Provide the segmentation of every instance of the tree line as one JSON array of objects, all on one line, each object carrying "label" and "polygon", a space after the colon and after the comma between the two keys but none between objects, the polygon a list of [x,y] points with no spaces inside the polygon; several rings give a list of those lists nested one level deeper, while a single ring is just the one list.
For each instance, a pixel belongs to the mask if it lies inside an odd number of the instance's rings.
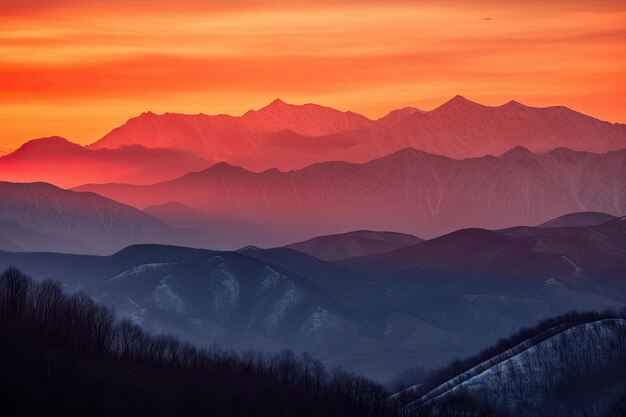
[{"label": "tree line", "polygon": [[[66,294],[58,282],[49,281],[37,282],[10,267],[0,277],[0,414],[27,416],[136,416],[148,415],[171,416],[326,416],[403,417],[411,415],[398,402],[389,400],[389,393],[382,387],[366,378],[341,369],[327,370],[322,363],[306,353],[298,355],[289,350],[276,353],[250,352],[240,353],[224,350],[216,346],[201,348],[169,336],[148,333],[129,320],[117,318],[111,309],[95,302],[85,293]],[[450,416],[485,417],[496,415],[482,409],[471,400],[459,397],[449,401]]]}]

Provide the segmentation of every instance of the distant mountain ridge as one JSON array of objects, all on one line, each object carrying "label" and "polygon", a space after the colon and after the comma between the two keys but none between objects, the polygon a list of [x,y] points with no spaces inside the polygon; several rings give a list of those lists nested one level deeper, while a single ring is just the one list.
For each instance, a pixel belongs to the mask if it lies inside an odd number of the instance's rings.
[{"label": "distant mountain ridge", "polygon": [[278,99],[258,110],[250,110],[241,116],[165,113],[160,115],[146,112],[127,121],[87,147],[81,146],[56,137],[31,141],[12,153],[0,158],[0,180],[19,182],[43,181],[66,187],[78,186],[78,178],[84,183],[116,182],[145,184],[164,180],[202,169],[221,161],[255,171],[273,169],[292,170],[327,161],[343,161],[361,163],[407,148],[411,148],[456,159],[500,155],[519,145],[539,154],[560,147],[581,151],[599,153],[626,148],[626,125],[608,123],[560,106],[536,108],[512,101],[500,106],[484,106],[458,95],[430,112],[408,107],[395,110],[375,121],[353,112],[346,112],[315,104],[292,105]]},{"label": "distant mountain ridge", "polygon": [[[6,250],[22,251],[48,251],[87,254],[111,254],[133,244],[144,243],[159,243],[223,249],[236,249],[248,242],[257,244],[268,243],[266,235],[256,226],[233,220],[214,219],[208,216],[203,224],[192,223],[170,224],[142,211],[93,193],[64,190],[48,183],[16,183],[0,182],[0,246]],[[154,209],[157,214],[163,214],[163,210]],[[188,212],[183,212],[183,216],[188,216]]]},{"label": "distant mountain ridge", "polygon": [[136,144],[152,147],[168,147],[180,149],[188,149],[196,146],[199,151],[203,145],[210,148],[220,145],[242,146],[253,144],[255,135],[288,131],[301,135],[313,137],[335,134],[343,131],[356,129],[372,125],[372,121],[361,115],[350,112],[343,112],[327,107],[314,104],[292,105],[277,99],[268,105],[258,110],[250,110],[241,116],[219,115],[212,116],[203,114],[191,115],[172,113],[160,115],[148,112],[129,120],[126,124],[115,129],[89,146],[93,148],[113,148],[125,145]]},{"label": "distant mountain ridge", "polygon": [[[580,226],[545,227],[541,225],[537,227],[519,226],[508,229],[492,231],[481,229],[463,229],[431,240],[418,243],[381,254],[341,260],[340,264],[363,271],[396,272],[402,273],[412,270],[438,269],[443,264],[448,272],[462,272],[469,278],[478,274],[494,274],[504,279],[521,278],[539,280],[549,277],[580,275],[587,272],[599,277],[616,277],[626,272],[626,217],[614,218],[598,223],[594,221],[600,213],[577,213],[561,216],[549,223],[558,224],[576,216],[582,222]],[[626,288],[621,282],[609,282],[612,287]]]},{"label": "distant mountain ridge", "polygon": [[617,217],[605,213],[597,212],[587,212],[583,213],[572,213],[552,220],[538,226],[543,228],[566,227],[575,227],[596,226],[618,218]]},{"label": "distant mountain ridge", "polygon": [[[601,121],[561,106],[542,108],[529,107],[515,101],[498,106],[485,106],[471,101],[461,96],[457,96],[432,111],[423,111],[409,107],[392,111],[378,120],[371,120],[352,112],[343,112],[315,104],[291,105],[278,99],[260,110],[250,111],[239,117],[220,115],[219,116],[146,113],[115,129],[93,144],[92,148],[115,148],[123,145],[138,144],[149,147],[167,147],[192,150],[212,159],[219,159],[255,170],[274,168],[293,169],[317,162],[332,160],[361,162],[409,147],[454,158],[480,157],[488,154],[499,155],[516,146],[523,146],[535,152],[545,152],[558,147],[566,147],[580,151],[601,152],[626,148],[626,126]],[[276,140],[276,135],[285,135],[291,138],[289,147]],[[307,146],[294,146],[293,142],[307,142]]]},{"label": "distant mountain ridge", "polygon": [[221,160],[233,163],[241,163],[253,169],[267,169],[275,167],[287,167],[288,159],[294,159],[294,167],[320,160],[320,156],[346,147],[345,143],[329,140],[334,135],[343,132],[373,126],[374,122],[356,113],[339,111],[331,108],[314,104],[290,105],[278,99],[258,110],[251,110],[240,116],[220,115],[210,116],[202,114],[194,115],[167,113],[160,115],[148,112],[130,120],[122,126],[116,128],[99,140],[89,146],[90,149],[114,148],[129,145],[139,145],[150,147],[180,149],[193,152],[211,160]]},{"label": "distant mountain ridge", "polygon": [[420,238],[410,235],[399,233],[361,230],[339,234],[316,237],[307,241],[300,242],[288,245],[286,247],[308,254],[322,260],[330,261],[361,256],[367,256],[387,252],[421,242]]},{"label": "distant mountain ridge", "polygon": [[93,193],[78,193],[61,189],[47,183],[17,184],[0,182],[0,218],[12,221],[40,233],[56,236],[60,238],[77,240],[86,247],[84,253],[113,252],[130,244],[151,241],[172,230],[158,220],[136,209],[108,199]]},{"label": "distant mountain ridge", "polygon": [[210,161],[184,150],[147,148],[140,145],[123,146],[115,149],[90,149],[71,142],[64,138],[57,136],[32,140],[24,144],[12,153],[0,157],[0,180],[14,182],[47,182],[63,187],[73,187],[88,182],[128,182],[138,184],[147,184],[164,180],[213,165]]},{"label": "distant mountain ridge", "polygon": [[408,149],[362,164],[331,162],[315,164],[301,170],[285,172],[274,170],[257,173],[224,163],[217,164],[208,169],[165,182],[147,186],[115,184],[87,185],[75,188],[80,191],[92,191],[140,209],[175,201],[216,216],[230,216],[266,226],[287,243],[342,231],[370,229],[402,232],[428,238],[468,227],[499,229],[521,224],[538,225],[565,213],[585,211],[597,211],[617,216],[626,213],[626,150],[595,154],[559,148],[544,154],[536,154],[518,146],[499,157],[489,156],[459,160]]}]

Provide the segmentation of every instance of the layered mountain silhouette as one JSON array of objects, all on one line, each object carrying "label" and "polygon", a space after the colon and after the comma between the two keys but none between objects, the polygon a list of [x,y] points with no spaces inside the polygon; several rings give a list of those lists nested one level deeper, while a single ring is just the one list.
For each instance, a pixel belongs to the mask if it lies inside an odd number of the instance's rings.
[{"label": "layered mountain silhouette", "polygon": [[6,250],[22,251],[47,251],[88,254],[110,254],[130,245],[140,243],[163,243],[222,249],[234,249],[242,246],[242,241],[268,245],[274,243],[259,227],[243,222],[220,218],[203,217],[202,223],[195,222],[189,214],[190,209],[181,212],[188,221],[178,222],[172,219],[174,210],[182,210],[173,205],[148,209],[157,217],[93,193],[76,192],[62,189],[47,183],[35,183],[29,184],[0,182],[0,246]]},{"label": "layered mountain silhouette", "polygon": [[[439,269],[443,264],[449,273],[461,273],[468,277],[497,276],[503,279],[541,280],[556,276],[565,277],[582,275],[586,272],[598,277],[617,277],[626,272],[626,217],[616,218],[607,215],[605,222],[595,223],[600,213],[574,213],[551,220],[553,224],[563,223],[576,216],[583,225],[577,226],[546,227],[542,225],[538,227],[520,226],[503,230],[491,231],[480,229],[463,229],[444,236],[374,256],[353,258],[340,261],[344,265],[364,271],[404,272],[411,270]],[[619,282],[609,282],[611,287],[625,287]]]},{"label": "layered mountain silhouette", "polygon": [[[453,403],[458,392],[482,405],[530,416],[579,404],[564,395],[577,395],[593,363],[593,377],[604,385],[580,402],[599,397],[607,407],[617,399],[617,391],[595,395],[616,380],[623,389],[623,358],[612,354],[623,351],[624,321],[616,312],[626,304],[626,125],[607,123],[563,107],[533,108],[514,101],[498,106],[485,106],[457,96],[430,112],[411,107],[394,110],[378,120],[314,104],[292,105],[279,100],[239,116],[142,113],[86,147],[57,136],[33,140],[0,158],[0,270],[13,265],[38,279],[60,279],[71,303],[90,297],[113,308],[116,314],[158,334],[170,334],[200,346],[218,343],[226,349],[311,352],[329,368],[337,366],[383,380],[410,366],[436,366],[480,350],[524,326],[567,311],[616,309],[602,314],[568,315],[494,345],[491,351],[452,365],[409,389],[405,412],[427,405],[445,414],[438,401]],[[106,377],[106,368],[88,374]],[[601,374],[613,371],[612,381]]]},{"label": "layered mountain silhouette", "polygon": [[426,238],[469,227],[497,229],[519,224],[538,225],[565,213],[585,211],[598,211],[617,216],[624,215],[626,207],[626,151],[613,151],[601,155],[559,148],[544,154],[536,154],[518,146],[499,157],[489,156],[459,160],[408,149],[362,164],[331,162],[316,164],[300,170],[285,172],[272,170],[256,173],[224,163],[217,164],[208,169],[168,181],[146,186],[116,184],[86,185],[75,189],[79,191],[91,191],[141,209],[174,201],[216,216],[228,216],[263,225],[287,243],[310,238],[317,235],[367,229],[403,232]]},{"label": "layered mountain silhouette", "polygon": [[[286,347],[313,352],[327,363],[361,371],[378,378],[385,378],[406,367],[407,363],[433,365],[473,352],[518,329],[545,317],[575,309],[599,309],[625,306],[626,288],[619,282],[626,270],[625,221],[620,217],[595,226],[558,228],[524,227],[498,231],[473,229],[460,231],[383,254],[343,260],[338,263],[324,261],[289,248],[260,249],[252,248],[229,252],[151,245],[135,245],[107,257],[38,253],[0,252],[0,269],[12,264],[36,277],[62,279],[67,288],[81,288],[98,300],[115,307],[118,313],[156,331],[170,333],[200,344],[218,342],[227,347],[276,350]],[[604,242],[595,252],[581,255],[576,252],[599,239]],[[591,259],[603,255],[601,263]]]},{"label": "layered mountain silhouette", "polygon": [[409,147],[454,158],[463,158],[501,154],[516,146],[523,146],[535,152],[544,152],[561,146],[583,151],[602,152],[624,148],[626,144],[626,129],[624,125],[607,123],[562,107],[534,108],[512,101],[500,106],[485,106],[457,96],[432,111],[422,111],[412,108],[399,109],[376,121],[351,112],[342,112],[315,104],[293,105],[277,100],[257,111],[249,111],[240,117],[220,116],[145,113],[117,128],[90,146],[94,148],[114,148],[124,145],[137,144],[149,147],[167,147],[192,150],[212,159],[219,159],[254,170],[274,168],[291,169],[326,160],[342,160],[352,162],[361,162]]},{"label": "layered mountain silhouette", "polygon": [[[112,252],[134,243],[157,241],[160,236],[171,233],[172,229],[160,221],[138,210],[92,193],[79,193],[63,190],[46,183],[16,184],[4,182],[0,184],[0,218],[14,222],[37,233],[75,240],[87,248],[87,253],[100,252]],[[33,248],[23,248],[29,250]]]},{"label": "layered mountain silhouette", "polygon": [[187,151],[171,149],[151,149],[139,145],[123,146],[116,149],[89,149],[59,137],[51,137],[29,141],[12,153],[0,158],[0,180],[14,182],[47,182],[63,187],[71,187],[90,182],[127,182],[139,184],[148,184],[172,178],[194,170],[204,169],[213,163]]},{"label": "layered mountain silhouette", "polygon": [[298,106],[287,104],[277,99],[262,109],[249,111],[239,117],[224,115],[189,115],[168,113],[161,115],[148,112],[130,120],[124,125],[117,128],[89,147],[93,149],[114,148],[131,144],[149,147],[183,149],[202,155],[209,159],[241,164],[253,169],[266,169],[274,167],[301,167],[307,164],[319,161],[339,150],[352,147],[340,133],[375,125],[373,121],[353,112],[343,112],[330,108],[313,104]]},{"label": "layered mountain silhouette", "polygon": [[250,110],[240,117],[225,115],[208,116],[203,114],[191,115],[168,113],[161,115],[148,112],[130,120],[124,125],[115,129],[93,144],[91,148],[113,148],[130,144],[135,144],[153,147],[170,147],[182,149],[192,149],[200,151],[209,148],[217,148],[221,146],[233,146],[232,150],[237,150],[237,146],[246,146],[255,144],[254,136],[285,131],[290,131],[296,134],[311,137],[323,136],[373,125],[372,121],[356,113],[339,111],[331,108],[314,104],[292,105],[277,99],[260,110]]},{"label": "layered mountain silhouette", "polygon": [[626,126],[601,121],[564,107],[534,108],[512,101],[500,106],[485,106],[457,96],[432,111],[424,111],[410,107],[394,110],[376,121],[352,112],[345,112],[314,104],[294,105],[278,100],[259,110],[250,110],[241,116],[167,113],[160,115],[148,112],[131,119],[88,147],[82,147],[57,137],[40,139],[28,142],[15,152],[0,158],[0,180],[19,182],[45,181],[66,188],[86,183],[117,182],[144,184],[170,179],[188,172],[202,169],[221,161],[255,171],[277,168],[282,170],[299,169],[318,162],[337,160],[362,163],[410,147],[426,152],[459,159],[489,155],[500,155],[517,146],[522,146],[534,152],[546,152],[554,148],[565,147],[575,150],[599,153],[626,148]]}]

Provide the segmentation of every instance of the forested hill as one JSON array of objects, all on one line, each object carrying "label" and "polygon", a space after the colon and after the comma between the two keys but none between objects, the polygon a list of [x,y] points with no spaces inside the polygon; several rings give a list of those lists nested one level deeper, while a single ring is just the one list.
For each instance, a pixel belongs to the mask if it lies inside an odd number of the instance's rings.
[{"label": "forested hill", "polygon": [[277,416],[454,417],[544,416],[547,410],[551,416],[584,415],[602,417],[624,416],[626,401],[626,323],[623,312],[569,314],[546,321],[533,328],[524,330],[474,357],[453,363],[399,394],[393,395],[368,379],[339,369],[327,370],[322,363],[307,354],[297,355],[287,350],[277,353],[237,353],[216,347],[200,348],[165,335],[150,334],[129,321],[116,318],[112,310],[96,303],[83,292],[66,293],[60,284],[51,281],[35,282],[14,268],[8,268],[0,278],[0,415],[39,416],[235,416]]},{"label": "forested hill", "polygon": [[[51,281],[35,282],[14,268],[10,268],[0,275],[0,408],[0,415],[39,416],[203,416],[347,416],[392,417],[405,415],[395,402],[387,400],[389,393],[367,379],[338,369],[327,371],[323,365],[306,353],[298,356],[290,351],[268,354],[252,352],[240,354],[215,348],[202,349],[168,336],[148,334],[130,321],[117,319],[111,310],[94,302],[84,293],[65,294],[60,284]],[[461,401],[464,407],[471,406],[467,401]]]}]

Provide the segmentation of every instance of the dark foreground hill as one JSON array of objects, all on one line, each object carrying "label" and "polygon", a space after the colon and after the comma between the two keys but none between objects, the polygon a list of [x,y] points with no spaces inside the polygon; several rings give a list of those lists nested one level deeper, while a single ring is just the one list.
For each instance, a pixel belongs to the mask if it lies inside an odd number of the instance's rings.
[{"label": "dark foreground hill", "polygon": [[[199,349],[168,336],[148,334],[129,321],[116,319],[111,310],[95,303],[85,294],[64,295],[60,285],[53,282],[34,283],[15,269],[9,269],[0,276],[0,404],[0,415],[39,416],[199,416],[203,415],[234,416],[407,416],[381,387],[364,378],[338,370],[329,373],[320,362],[305,354],[297,356],[288,350],[272,355],[257,353],[236,354],[215,348]],[[489,416],[493,414],[481,412],[467,401],[460,401],[464,409],[472,409],[475,416]]]},{"label": "dark foreground hill", "polygon": [[297,355],[287,350],[275,354],[227,352],[216,347],[201,349],[168,336],[147,333],[129,321],[118,319],[110,309],[95,303],[84,293],[66,294],[58,283],[50,281],[35,283],[15,269],[7,269],[0,278],[0,415],[39,416],[235,416],[327,416],[446,417],[563,416],[575,415],[619,417],[626,411],[626,322],[623,314],[611,313],[568,314],[526,329],[471,358],[455,362],[405,391],[391,396],[381,387],[362,377],[337,369],[328,372],[321,362],[307,354]]}]

